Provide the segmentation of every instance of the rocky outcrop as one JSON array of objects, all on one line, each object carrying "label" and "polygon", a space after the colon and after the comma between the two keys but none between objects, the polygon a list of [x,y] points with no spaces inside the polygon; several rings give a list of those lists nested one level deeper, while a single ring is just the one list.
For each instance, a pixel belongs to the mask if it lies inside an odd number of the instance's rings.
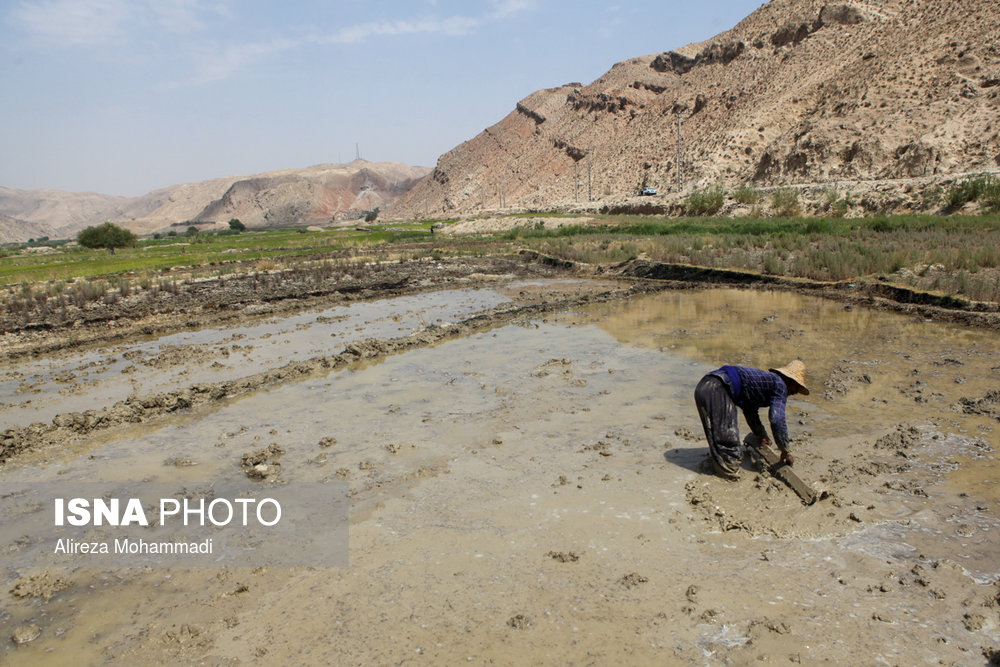
[{"label": "rocky outcrop", "polygon": [[519,102],[516,107],[517,111],[523,114],[538,124],[545,122],[545,117],[538,113],[528,108],[522,103]]},{"label": "rocky outcrop", "polygon": [[568,103],[575,111],[616,113],[635,103],[623,95],[612,95],[603,92],[591,95],[580,91],[575,91],[566,98]]},{"label": "rocky outcrop", "polygon": [[681,75],[685,74],[696,67],[715,64],[728,64],[744,52],[746,45],[741,41],[722,43],[714,42],[693,57],[688,57],[676,51],[672,51],[657,56],[649,66],[659,72],[671,72]]}]

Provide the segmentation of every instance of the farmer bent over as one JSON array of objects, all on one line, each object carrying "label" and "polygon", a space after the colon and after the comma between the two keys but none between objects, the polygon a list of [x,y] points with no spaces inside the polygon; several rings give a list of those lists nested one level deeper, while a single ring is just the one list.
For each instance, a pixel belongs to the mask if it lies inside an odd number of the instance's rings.
[{"label": "farmer bent over", "polygon": [[769,420],[774,440],[781,452],[781,462],[791,465],[794,460],[789,450],[789,439],[785,416],[787,397],[793,394],[809,395],[805,382],[805,367],[802,361],[794,360],[785,366],[767,371],[748,367],[727,365],[706,375],[695,388],[695,400],[708,442],[714,469],[720,476],[737,480],[745,452],[739,434],[737,408],[741,409],[751,430],[760,440],[764,447],[772,443],[758,416],[758,410],[766,406],[769,410]]}]

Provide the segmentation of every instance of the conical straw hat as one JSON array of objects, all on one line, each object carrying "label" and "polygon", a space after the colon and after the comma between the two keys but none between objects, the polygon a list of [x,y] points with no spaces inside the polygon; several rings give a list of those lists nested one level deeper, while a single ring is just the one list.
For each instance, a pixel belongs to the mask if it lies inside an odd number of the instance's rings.
[{"label": "conical straw hat", "polygon": [[805,364],[800,360],[796,359],[782,367],[769,369],[772,372],[777,373],[793,381],[801,387],[805,395],[809,395],[809,391],[805,383]]}]

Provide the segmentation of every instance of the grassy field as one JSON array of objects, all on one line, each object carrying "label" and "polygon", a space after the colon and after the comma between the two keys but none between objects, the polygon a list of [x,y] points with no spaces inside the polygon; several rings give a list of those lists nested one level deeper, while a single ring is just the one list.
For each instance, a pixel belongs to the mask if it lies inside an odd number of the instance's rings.
[{"label": "grassy field", "polygon": [[182,236],[140,241],[135,247],[118,249],[113,255],[106,250],[93,250],[81,247],[66,247],[53,254],[17,253],[0,258],[0,285],[8,286],[27,282],[68,280],[109,276],[128,273],[147,276],[175,267],[193,267],[220,266],[254,260],[292,258],[319,253],[329,253],[426,237],[431,223],[416,223],[407,225],[376,227],[367,232],[353,229],[317,232],[290,229],[255,232],[213,234],[203,233],[192,237]]},{"label": "grassy field", "polygon": [[49,299],[69,299],[78,304],[103,297],[111,290],[123,295],[134,289],[167,288],[176,280],[303,266],[305,262],[364,262],[506,252],[526,247],[566,259],[597,264],[612,264],[640,256],[658,261],[824,280],[876,280],[982,301],[1000,302],[1000,217],[994,214],[974,216],[884,216],[864,218],[747,218],[604,216],[594,225],[542,229],[533,216],[524,216],[524,224],[509,232],[487,236],[446,237],[431,233],[431,225],[446,225],[450,221],[428,221],[373,226],[364,231],[351,228],[321,231],[292,229],[170,237],[140,241],[136,246],[114,252],[67,246],[47,255],[9,249],[0,259],[0,305],[8,310]]},{"label": "grassy field", "polygon": [[767,274],[835,281],[873,279],[985,301],[1000,302],[1000,218],[996,215],[974,216],[885,216],[853,219],[831,218],[656,218],[624,216],[604,221],[611,226],[565,227],[549,231],[528,225],[503,235],[545,253],[577,261],[597,263],[617,262],[641,255],[655,261],[747,270]]}]

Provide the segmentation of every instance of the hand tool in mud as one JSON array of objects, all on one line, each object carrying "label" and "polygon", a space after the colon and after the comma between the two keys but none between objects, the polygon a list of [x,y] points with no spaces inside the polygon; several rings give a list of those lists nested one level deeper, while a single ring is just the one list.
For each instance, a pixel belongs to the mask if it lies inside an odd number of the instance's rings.
[{"label": "hand tool in mud", "polygon": [[812,505],[817,499],[817,494],[799,478],[790,465],[784,464],[776,453],[768,447],[763,445],[758,437],[752,433],[745,436],[744,443],[753,458],[762,464],[769,472],[773,476],[781,480],[793,490],[806,505]]}]

